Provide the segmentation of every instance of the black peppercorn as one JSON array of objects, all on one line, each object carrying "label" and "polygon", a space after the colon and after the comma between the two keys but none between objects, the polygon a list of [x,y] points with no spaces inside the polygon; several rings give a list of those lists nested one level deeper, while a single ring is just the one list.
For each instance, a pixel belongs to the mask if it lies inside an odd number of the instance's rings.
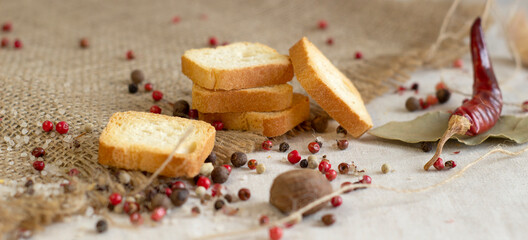
[{"label": "black peppercorn", "polygon": [[228,194],[226,194],[225,193],[224,198],[228,203],[231,203],[233,200],[232,195]]},{"label": "black peppercorn", "polygon": [[246,188],[243,188],[239,190],[238,195],[240,200],[244,201],[248,200],[251,196],[250,190]]},{"label": "black peppercorn", "polygon": [[214,206],[215,210],[219,210],[223,208],[225,204],[225,202],[223,200],[219,199],[217,201],[216,199]]},{"label": "black peppercorn", "polygon": [[190,106],[188,102],[184,100],[179,100],[173,104],[173,115],[176,116],[187,116],[189,112],[190,108]]},{"label": "black peppercorn", "polygon": [[138,92],[138,86],[136,84],[132,83],[128,85],[129,94],[130,93],[132,93],[133,94]]},{"label": "black peppercorn", "polygon": [[336,133],[339,134],[345,135],[346,137],[347,133],[347,130],[340,125],[336,128]]},{"label": "black peppercorn", "polygon": [[419,100],[414,97],[411,97],[407,99],[405,105],[407,110],[411,112],[413,112],[417,110],[421,109],[420,103]]},{"label": "black peppercorn", "polygon": [[28,188],[33,186],[34,185],[34,181],[30,179],[25,183],[25,185],[24,186]]},{"label": "black peppercorn", "polygon": [[232,163],[234,167],[241,167],[245,165],[247,161],[247,157],[245,153],[240,152],[236,152],[232,154],[231,159],[231,163]]},{"label": "black peppercorn", "polygon": [[211,177],[213,182],[216,183],[224,183],[228,180],[229,176],[229,170],[223,166],[216,166],[211,173]]},{"label": "black peppercorn", "polygon": [[184,188],[180,188],[180,189],[174,189],[170,196],[171,201],[174,205],[178,207],[183,205],[187,200],[189,195],[189,191],[188,190]]},{"label": "black peppercorn", "polygon": [[326,130],[328,126],[328,118],[327,118],[323,116],[316,116],[312,121],[311,123],[312,127],[316,132],[320,133],[324,133]]},{"label": "black peppercorn", "polygon": [[213,152],[211,152],[205,161],[205,163],[208,163],[209,162],[213,164],[214,167],[217,158],[216,154]]},{"label": "black peppercorn", "polygon": [[430,142],[421,142],[421,148],[423,151],[424,152],[430,152],[432,150],[433,146],[434,145]]},{"label": "black peppercorn", "polygon": [[323,147],[323,143],[319,140],[316,138],[317,139],[313,142],[316,142],[319,146],[321,149]]},{"label": "black peppercorn", "polygon": [[419,87],[418,83],[413,83],[411,87],[412,90],[416,91],[420,88]]},{"label": "black peppercorn", "polygon": [[336,220],[335,216],[332,214],[327,214],[322,217],[322,222],[327,226],[334,224]]},{"label": "black peppercorn", "polygon": [[337,140],[337,145],[340,150],[344,150],[348,148],[349,144],[348,140]]},{"label": "black peppercorn", "polygon": [[300,167],[303,168],[307,168],[308,166],[308,160],[306,159],[302,159],[299,164],[300,164]]},{"label": "black peppercorn", "polygon": [[143,72],[140,70],[135,70],[131,72],[131,79],[134,84],[138,84],[141,83],[144,79],[145,78]]},{"label": "black peppercorn", "polygon": [[282,152],[286,152],[289,148],[289,144],[285,142],[282,142],[279,147],[279,151]]},{"label": "black peppercorn", "polygon": [[98,233],[102,233],[106,231],[107,231],[108,227],[108,225],[106,221],[107,220],[99,220],[96,224],[96,230]]},{"label": "black peppercorn", "polygon": [[449,90],[445,89],[440,89],[436,91],[436,95],[438,99],[439,103],[443,104],[443,103],[447,102],[450,98],[451,94]]}]

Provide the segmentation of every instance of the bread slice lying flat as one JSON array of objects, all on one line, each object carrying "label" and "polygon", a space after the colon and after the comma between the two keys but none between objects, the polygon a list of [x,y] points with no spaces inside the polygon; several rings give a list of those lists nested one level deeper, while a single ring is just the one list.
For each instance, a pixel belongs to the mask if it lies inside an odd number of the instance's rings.
[{"label": "bread slice lying flat", "polygon": [[334,119],[354,137],[359,137],[372,127],[372,121],[359,92],[348,78],[343,74],[322,54],[320,50],[304,37],[289,50],[291,59],[296,77],[302,86],[313,99]]},{"label": "bread slice lying flat", "polygon": [[99,139],[99,163],[106,165],[133,170],[140,170],[154,173],[175,148],[178,141],[182,136],[188,126],[192,126],[192,132],[179,147],[171,161],[160,174],[170,177],[193,177],[198,174],[203,163],[213,149],[215,138],[215,129],[209,124],[202,121],[191,120],[158,114],[139,112],[120,112],[113,114]]},{"label": "bread slice lying flat", "polygon": [[241,130],[259,133],[265,136],[270,137],[279,136],[289,131],[302,122],[308,119],[310,115],[310,106],[308,97],[294,92],[292,106],[286,110],[274,112],[254,112],[232,113],[199,113],[199,119],[207,122],[222,121],[224,125],[224,128],[232,130]]},{"label": "bread slice lying flat", "polygon": [[283,110],[291,106],[293,94],[293,88],[288,84],[284,84],[262,87],[237,90],[217,90],[219,91],[207,90],[195,84],[194,83],[192,91],[192,106],[200,112],[209,113],[242,112],[248,112],[252,111],[259,112],[267,112]]},{"label": "bread slice lying flat", "polygon": [[182,57],[182,72],[196,84],[204,88],[214,90],[227,90],[251,88],[273,85],[283,84],[289,81],[293,78],[293,69],[288,56],[279,54],[277,51],[265,45],[257,43],[240,42],[231,44],[226,46],[214,48],[194,49],[186,51]]}]

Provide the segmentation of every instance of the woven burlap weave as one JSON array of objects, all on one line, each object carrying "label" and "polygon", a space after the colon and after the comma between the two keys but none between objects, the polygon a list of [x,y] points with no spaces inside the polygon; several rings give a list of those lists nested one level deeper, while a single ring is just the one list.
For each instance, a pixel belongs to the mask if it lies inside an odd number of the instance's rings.
[{"label": "woven burlap weave", "polygon": [[[114,170],[97,164],[98,137],[112,113],[131,110],[146,111],[154,104],[150,94],[141,90],[135,94],[128,94],[129,75],[132,69],[142,69],[147,80],[164,93],[164,101],[160,103],[164,114],[171,114],[170,102],[180,99],[190,100],[191,81],[181,74],[180,57],[186,49],[207,47],[209,37],[214,36],[221,42],[249,41],[265,43],[283,53],[303,36],[307,36],[353,81],[367,102],[393,88],[395,83],[405,81],[411,72],[422,66],[444,66],[468,50],[461,35],[441,42],[436,51],[431,48],[438,37],[441,25],[452,1],[388,1],[384,0],[284,1],[168,1],[98,1],[19,0],[15,1],[0,1],[0,22],[12,21],[13,31],[0,33],[11,41],[10,48],[0,48],[0,180],[7,186],[22,186],[29,178],[38,183],[56,183],[68,177],[67,172],[74,167],[80,171],[76,192],[65,194],[61,190],[51,197],[44,197],[38,192],[31,196],[24,194],[4,194],[0,201],[0,232],[7,233],[21,228],[32,229],[60,220],[63,216],[82,213],[88,205],[99,209],[106,204],[104,194],[94,190],[94,182],[105,181],[112,191],[128,191],[116,181]],[[218,133],[215,149],[220,158],[225,159],[235,150],[250,151],[265,138],[254,134],[228,131]],[[447,32],[457,32],[482,11],[484,4],[459,6],[448,24]],[[42,132],[41,125],[44,120],[69,122],[70,130],[66,135]],[[44,159],[47,168],[40,174],[32,168],[31,150],[35,147],[44,147],[47,153]],[[93,131],[78,138],[81,147],[73,147],[73,138],[81,134],[86,125],[93,125]],[[147,179],[142,172],[131,172],[134,183]],[[82,36],[90,40],[90,48],[84,49],[79,48],[79,40]],[[321,18],[329,22],[326,30],[318,29],[317,24]],[[19,38],[23,44],[23,49],[13,49],[12,42]],[[127,60],[125,55],[128,50],[134,50],[137,59]],[[357,50],[364,54],[364,60],[356,60],[354,54]],[[178,24],[171,21],[174,15],[182,18]],[[327,38],[334,38],[334,45],[326,45]],[[302,91],[297,83],[292,81],[296,91]]]}]

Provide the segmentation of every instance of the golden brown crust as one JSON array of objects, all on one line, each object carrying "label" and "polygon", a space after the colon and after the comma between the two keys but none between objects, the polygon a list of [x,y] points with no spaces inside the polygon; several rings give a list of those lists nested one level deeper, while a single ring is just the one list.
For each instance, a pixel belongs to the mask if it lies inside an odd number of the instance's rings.
[{"label": "golden brown crust", "polygon": [[[128,113],[117,113],[112,116],[107,126],[101,135],[99,141],[99,163],[105,165],[132,170],[138,170],[150,172],[155,172],[171,153],[172,149],[164,151],[159,151],[159,149],[154,149],[150,146],[135,145],[127,146],[119,143],[110,133],[115,124],[119,124],[125,121],[137,121],[126,114],[139,114],[143,116],[149,113],[126,112]],[[171,121],[180,121],[184,124],[193,124],[201,134],[203,138],[197,145],[194,151],[188,154],[180,153],[175,154],[172,160],[160,174],[168,177],[194,177],[199,171],[203,163],[214,147],[215,135],[215,131],[213,127],[204,122],[188,120],[180,118],[153,114],[147,117],[158,120],[161,119]]]},{"label": "golden brown crust", "polygon": [[[359,93],[353,85],[351,81],[329,62],[315,46],[304,37],[290,49],[290,57],[293,64],[296,77],[306,91],[328,114],[340,124],[355,138],[359,137],[372,127],[372,121],[366,109]],[[334,81],[341,81],[342,89],[334,90],[328,84],[324,82],[323,78],[328,78]],[[354,100],[344,99],[335,91],[343,91],[344,89],[357,98]],[[316,61],[327,61],[331,66],[327,69],[322,69],[318,68]],[[315,55],[321,59],[312,59],[310,55]]]},{"label": "golden brown crust", "polygon": [[282,135],[289,131],[302,122],[308,119],[310,115],[310,106],[308,97],[295,93],[293,97],[292,106],[285,110],[277,112],[252,112],[230,113],[199,113],[199,118],[207,122],[222,121],[226,129],[256,132],[268,137],[273,137]]},{"label": "golden brown crust", "polygon": [[224,90],[213,91],[203,88],[193,83],[192,96],[192,106],[200,112],[207,113],[245,112],[249,112],[253,111],[258,112],[268,112],[284,110],[291,106],[293,94],[293,88],[288,84],[277,85],[266,87],[237,90],[222,91]]}]

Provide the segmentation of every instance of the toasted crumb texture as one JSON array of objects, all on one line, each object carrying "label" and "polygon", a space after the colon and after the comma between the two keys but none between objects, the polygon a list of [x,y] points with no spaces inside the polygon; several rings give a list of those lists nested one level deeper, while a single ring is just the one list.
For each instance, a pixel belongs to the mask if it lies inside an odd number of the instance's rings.
[{"label": "toasted crumb texture", "polygon": [[161,173],[161,175],[171,177],[193,177],[198,173],[203,163],[214,147],[215,131],[211,125],[202,121],[198,121],[158,114],[131,111],[129,112],[120,112],[113,114],[99,139],[99,163],[116,167],[132,170],[138,170],[150,172],[155,172],[171,153],[187,128],[192,125],[192,133],[184,141],[177,150],[172,160]]},{"label": "toasted crumb texture", "polygon": [[310,117],[310,106],[308,97],[301,94],[293,93],[293,99],[292,106],[286,110],[273,112],[252,112],[230,113],[199,113],[199,119],[207,122],[222,121],[224,125],[224,128],[234,130],[244,130],[259,133],[268,137],[273,137],[282,135]]},{"label": "toasted crumb texture", "polygon": [[217,90],[217,91],[205,89],[195,84],[194,83],[192,91],[192,106],[200,112],[207,113],[245,112],[249,112],[253,111],[258,112],[270,112],[283,110],[291,106],[293,94],[293,88],[288,84],[284,84],[262,87],[237,90]]},{"label": "toasted crumb texture", "polygon": [[204,88],[214,90],[229,90],[251,88],[288,83],[293,77],[293,69],[288,56],[280,54],[275,50],[265,45],[257,43],[240,42],[221,47],[213,48],[193,49],[186,51],[182,57],[182,72],[196,84]]},{"label": "toasted crumb texture", "polygon": [[372,127],[372,121],[359,92],[348,78],[337,69],[322,53],[317,47],[310,42],[307,38],[304,37],[290,49],[290,55],[294,68],[295,75],[302,86],[307,92],[325,111],[351,134],[355,138],[359,137]]}]

